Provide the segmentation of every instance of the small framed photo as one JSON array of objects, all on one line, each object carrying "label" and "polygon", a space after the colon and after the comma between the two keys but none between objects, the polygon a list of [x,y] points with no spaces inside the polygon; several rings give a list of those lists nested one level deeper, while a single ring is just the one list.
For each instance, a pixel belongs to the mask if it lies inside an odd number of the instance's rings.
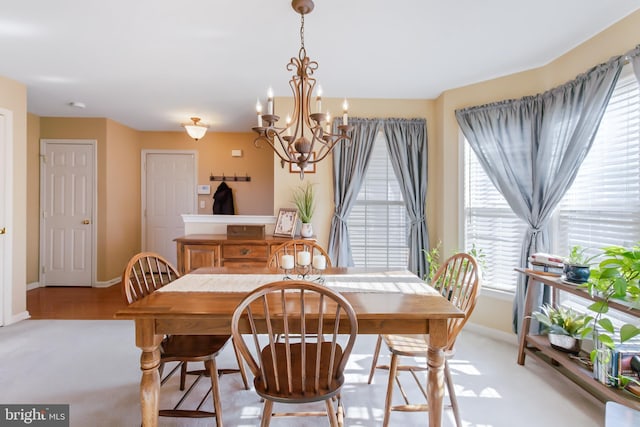
[{"label": "small framed photo", "polygon": [[[314,163],[311,163],[307,164],[304,170],[305,173],[315,173],[316,171],[316,164]],[[290,173],[298,173],[300,172],[300,168],[297,164],[293,163],[289,163]],[[309,160],[315,160],[316,156],[316,152],[312,152],[309,157]]]},{"label": "small framed photo", "polygon": [[293,238],[295,234],[297,224],[298,214],[297,209],[291,208],[281,208],[279,211],[273,235],[276,236]]}]

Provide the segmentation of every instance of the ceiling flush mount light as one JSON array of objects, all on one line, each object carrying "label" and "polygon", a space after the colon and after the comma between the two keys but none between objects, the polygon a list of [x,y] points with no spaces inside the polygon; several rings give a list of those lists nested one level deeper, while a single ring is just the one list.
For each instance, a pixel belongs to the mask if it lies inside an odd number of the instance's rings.
[{"label": "ceiling flush mount light", "polygon": [[310,112],[316,81],[312,76],[319,64],[307,57],[304,42],[304,16],[313,10],[314,4],[312,0],[292,0],[292,7],[301,17],[301,25],[300,32],[301,46],[297,57],[292,57],[286,69],[295,72],[289,82],[294,96],[294,110],[292,115],[287,117],[285,127],[276,127],[280,117],[274,114],[274,103],[273,92],[269,88],[266,114],[262,114],[262,106],[259,99],[256,106],[258,125],[252,129],[259,135],[253,143],[259,147],[261,142],[267,143],[283,162],[296,164],[300,171],[300,178],[304,179],[304,170],[309,165],[323,160],[341,140],[350,140],[346,133],[352,128],[348,124],[348,106],[346,99],[343,108],[342,125],[338,126],[339,133],[332,133],[329,113],[322,110],[321,90],[319,86],[315,94],[314,113]]},{"label": "ceiling flush mount light", "polygon": [[191,117],[190,119],[193,123],[185,124],[183,126],[187,132],[190,137],[197,141],[203,137],[207,133],[208,126],[200,123],[201,119],[198,117]]}]

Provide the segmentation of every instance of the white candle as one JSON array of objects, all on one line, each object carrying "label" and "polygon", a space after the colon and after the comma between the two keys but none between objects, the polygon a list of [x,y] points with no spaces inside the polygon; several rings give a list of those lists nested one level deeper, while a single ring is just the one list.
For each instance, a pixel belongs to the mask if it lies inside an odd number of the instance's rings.
[{"label": "white candle", "polygon": [[306,251],[301,251],[297,253],[297,261],[298,265],[303,266],[308,266],[311,262],[311,256],[310,252]]},{"label": "white candle", "polygon": [[313,267],[317,270],[325,270],[326,268],[326,259],[324,255],[315,255],[313,258]]},{"label": "white candle", "polygon": [[262,127],[262,106],[259,100],[257,100],[256,107],[257,117],[258,123],[258,127]]},{"label": "white candle", "polygon": [[288,255],[286,254],[281,256],[281,268],[288,270],[293,269],[294,267],[294,259],[293,255]]},{"label": "white candle", "polygon": [[348,125],[348,103],[346,99],[346,97],[343,103],[343,125]]},{"label": "white candle", "polygon": [[318,113],[321,113],[322,111],[322,88],[319,86],[318,88],[316,100],[316,109]]},{"label": "white candle", "polygon": [[287,136],[291,136],[292,135],[291,126],[291,119],[290,115],[287,115],[286,119],[287,135]]},{"label": "white candle", "polygon": [[331,133],[331,116],[329,112],[327,112],[326,117],[327,124],[326,125],[326,131],[327,133]]},{"label": "white candle", "polygon": [[268,91],[268,104],[267,113],[271,115],[275,114],[274,113],[274,101],[273,96],[274,96],[272,88],[269,88]]}]

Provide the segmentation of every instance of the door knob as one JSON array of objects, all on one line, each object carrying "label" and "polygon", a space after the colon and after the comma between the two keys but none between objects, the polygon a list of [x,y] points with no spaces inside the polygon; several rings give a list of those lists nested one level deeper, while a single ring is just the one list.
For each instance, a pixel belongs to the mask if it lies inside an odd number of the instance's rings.
[{"label": "door knob", "polygon": [[6,234],[6,228],[4,227],[3,226],[0,230],[0,235]]},{"label": "door knob", "polygon": [[82,221],[82,225],[83,224],[87,225],[90,224],[90,220],[88,219],[86,219]]}]

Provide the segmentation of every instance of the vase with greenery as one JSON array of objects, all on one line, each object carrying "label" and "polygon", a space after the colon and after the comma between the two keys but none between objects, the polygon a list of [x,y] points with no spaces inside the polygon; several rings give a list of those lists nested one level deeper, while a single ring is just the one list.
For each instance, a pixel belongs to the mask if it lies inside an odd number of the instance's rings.
[{"label": "vase with greenery", "polygon": [[313,184],[307,182],[306,184],[298,187],[293,194],[293,201],[298,210],[300,219],[302,224],[300,233],[302,237],[311,237],[313,233],[311,222],[315,208],[315,193]]},{"label": "vase with greenery", "polygon": [[562,351],[577,354],[581,348],[581,343],[584,338],[588,336],[590,332],[589,325],[593,317],[570,308],[561,306],[555,307],[547,304],[542,306],[540,311],[532,313],[532,317],[542,324],[548,334],[550,343],[552,347]]},{"label": "vase with greenery", "polygon": [[594,259],[601,255],[600,254],[590,255],[588,254],[589,249],[579,246],[572,246],[569,256],[563,259],[564,264],[563,271],[565,279],[570,282],[579,284],[588,282],[590,274],[590,267]]}]

